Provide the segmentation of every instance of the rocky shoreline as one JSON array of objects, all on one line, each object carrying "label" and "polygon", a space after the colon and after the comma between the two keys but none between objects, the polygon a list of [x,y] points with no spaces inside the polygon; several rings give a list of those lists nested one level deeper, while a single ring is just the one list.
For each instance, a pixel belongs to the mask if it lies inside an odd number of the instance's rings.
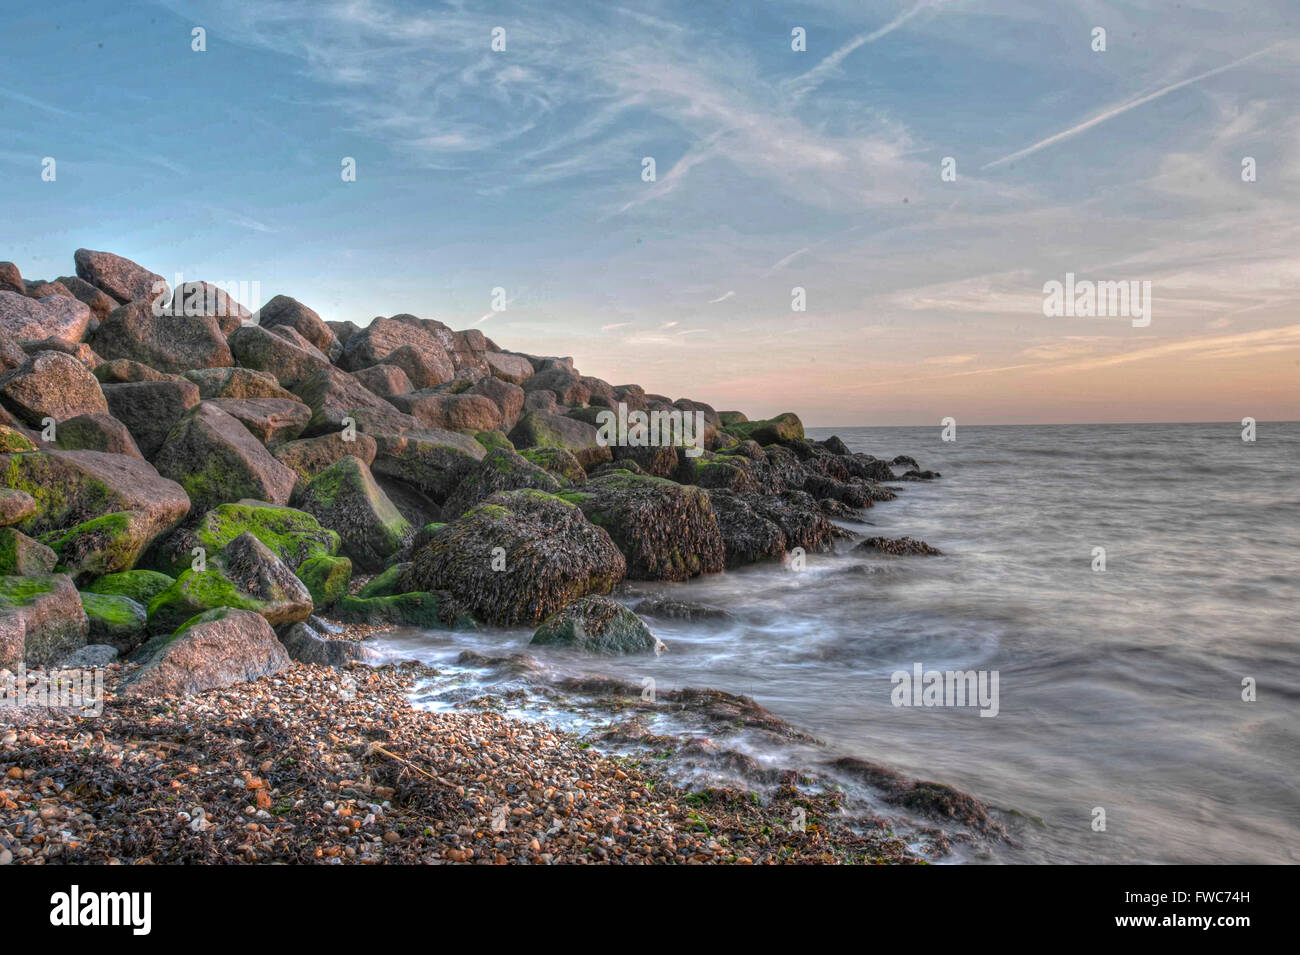
[{"label": "rocky shoreline", "polygon": [[[0,669],[8,695],[61,671],[81,673],[77,691],[104,687],[94,719],[68,706],[0,706],[0,862],[436,862],[908,862],[944,852],[952,829],[997,834],[983,807],[950,788],[904,781],[880,767],[838,765],[893,804],[952,824],[905,840],[873,812],[845,813],[835,779],[768,778],[759,792],[714,788],[689,793],[634,761],[596,754],[564,733],[483,712],[429,713],[410,707],[413,667],[374,666],[364,637],[397,626],[439,630],[535,627],[532,643],[592,655],[662,652],[651,625],[617,596],[628,581],[680,581],[761,561],[784,561],[796,572],[806,556],[863,536],[848,527],[863,510],[896,494],[883,483],[933,479],[910,458],[853,454],[836,438],[812,442],[792,412],[763,421],[579,374],[571,359],[508,352],[479,332],[402,314],[359,325],[325,321],[297,300],[277,295],[254,315],[207,282],[170,289],[161,277],[120,256],[78,249],[74,276],[27,282],[13,263],[0,263]],[[886,554],[929,554],[924,542],[870,538],[862,546]],[[750,701],[721,694],[742,722],[775,720]],[[659,616],[700,612],[661,601]],[[635,698],[636,688],[606,687],[606,697]]]}]

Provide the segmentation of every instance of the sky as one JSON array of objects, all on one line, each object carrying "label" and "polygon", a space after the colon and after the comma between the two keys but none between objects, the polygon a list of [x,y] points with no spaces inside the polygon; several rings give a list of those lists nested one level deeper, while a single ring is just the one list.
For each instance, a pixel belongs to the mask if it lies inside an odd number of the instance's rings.
[{"label": "sky", "polygon": [[[262,301],[288,293],[327,318],[359,322],[402,311],[481,331],[509,350],[573,357],[582,373],[761,417],[788,410],[819,426],[1137,421],[1300,420],[1300,6],[1293,1],[854,0],[850,2],[406,3],[395,0],[81,3],[53,0],[7,11],[0,47],[0,253],[31,279],[71,274],[76,247],[116,251],[171,279],[256,283]],[[1150,282],[1151,319],[1044,315],[1044,284],[1077,280]],[[355,182],[341,175],[345,157],[355,161]]]}]

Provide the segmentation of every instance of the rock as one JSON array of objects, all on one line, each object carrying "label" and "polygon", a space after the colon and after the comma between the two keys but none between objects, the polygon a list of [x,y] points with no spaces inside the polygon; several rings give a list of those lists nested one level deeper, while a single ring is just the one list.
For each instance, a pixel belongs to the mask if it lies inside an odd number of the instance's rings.
[{"label": "rock", "polygon": [[478,627],[473,617],[464,611],[451,594],[443,591],[431,592],[415,591],[405,593],[364,598],[359,596],[342,596],[330,612],[341,621],[380,625],[418,627],[426,629],[450,629],[460,631],[474,631]]},{"label": "rock", "polygon": [[157,563],[175,575],[191,566],[194,547],[202,548],[206,554],[218,553],[243,534],[250,533],[288,566],[295,570],[310,559],[336,556],[343,542],[338,534],[324,527],[310,514],[293,508],[274,506],[259,501],[244,500],[215,507],[168,538],[158,550]]},{"label": "rock", "polygon": [[678,600],[658,595],[645,598],[635,607],[637,615],[657,617],[664,619],[694,622],[711,621],[734,621],[734,616],[724,609],[688,601]]},{"label": "rock", "polygon": [[636,579],[665,580],[684,580],[696,575],[721,571],[725,565],[725,550],[722,536],[707,493],[700,489],[653,477],[614,473],[590,480],[579,488],[562,492],[559,496],[579,506],[590,521],[605,529],[626,558],[628,578]]},{"label": "rock", "polygon": [[312,416],[312,410],[300,401],[275,398],[250,398],[244,399],[222,398],[209,401],[238,420],[263,444],[270,445],[293,440],[299,436],[306,427]]},{"label": "rock", "polygon": [[14,671],[25,665],[25,644],[26,636],[24,616],[12,609],[0,611],[0,670]]},{"label": "rock", "polygon": [[75,297],[69,289],[58,281],[33,280],[24,282],[26,295],[30,298],[39,299],[55,295],[61,295],[67,297]]},{"label": "rock", "polygon": [[[62,574],[35,576],[14,576],[0,577],[0,615],[17,614],[22,620],[22,659],[0,661],[1,665],[13,670],[19,662],[29,667],[46,666],[86,644],[89,624],[72,578]],[[13,626],[8,624],[7,637],[0,644],[13,648]]]},{"label": "rock", "polygon": [[54,571],[59,558],[51,548],[25,535],[11,527],[2,527],[0,531],[0,576],[27,576],[48,575]]},{"label": "rock", "polygon": [[739,411],[720,411],[718,414],[723,427],[728,428],[734,424],[741,424],[749,422],[749,418]]},{"label": "rock", "polygon": [[338,361],[343,350],[333,331],[325,323],[317,313],[294,299],[283,295],[277,295],[259,309],[258,323],[265,328],[271,328],[277,325],[291,327],[332,361]]},{"label": "rock", "polygon": [[175,579],[169,575],[145,569],[136,569],[106,575],[97,579],[85,589],[84,593],[88,593],[126,597],[146,608],[155,596],[175,584]]},{"label": "rock", "polygon": [[392,406],[384,399],[371,392],[352,376],[331,365],[316,370],[293,388],[298,397],[311,408],[312,416],[307,429],[309,435],[341,430],[345,425],[345,419],[357,420],[358,412],[363,409],[392,410]]},{"label": "rock", "polygon": [[296,574],[308,589],[311,595],[315,609],[322,610],[331,606],[341,597],[347,594],[352,574],[352,561],[345,557],[317,556],[309,558],[297,567]]},{"label": "rock", "polygon": [[345,345],[352,335],[361,330],[359,325],[351,321],[337,321],[327,320],[325,324],[333,331],[337,339],[341,345]]},{"label": "rock", "polygon": [[90,450],[144,458],[126,425],[110,414],[84,414],[60,423],[57,428],[56,443],[59,448],[65,450]]},{"label": "rock", "polygon": [[785,537],[787,550],[799,546],[808,552],[826,551],[831,548],[834,534],[832,526],[810,495],[802,491],[788,490],[774,496],[767,496],[754,494],[742,496],[754,511],[777,526]]},{"label": "rock", "polygon": [[174,478],[189,494],[195,511],[207,511],[223,503],[249,498],[280,505],[288,503],[296,478],[294,472],[275,459],[239,421],[211,402],[202,402],[178,422],[155,457],[154,463],[161,475]]},{"label": "rock", "polygon": [[175,381],[178,376],[158,371],[143,363],[129,359],[116,359],[98,364],[92,372],[102,385],[124,383],[152,381]]},{"label": "rock", "polygon": [[45,418],[50,417],[59,422],[84,414],[108,413],[109,409],[99,384],[93,374],[74,358],[55,351],[41,351],[16,368],[0,376],[0,401],[21,420],[36,428],[42,427]]},{"label": "rock", "polygon": [[104,359],[132,359],[163,372],[179,374],[192,369],[229,366],[235,362],[216,318],[208,316],[178,316],[156,313],[149,302],[136,301],[113,310],[88,339],[88,344]]},{"label": "rock", "polygon": [[599,442],[597,429],[589,424],[564,416],[539,412],[526,412],[507,436],[518,449],[541,447],[560,448],[571,452],[585,470],[612,458],[611,449]]},{"label": "rock", "polygon": [[475,440],[489,452],[499,448],[512,451],[516,450],[513,445],[502,431],[481,431],[474,435]]},{"label": "rock", "polygon": [[200,401],[199,389],[191,382],[181,379],[160,381],[146,381],[103,385],[102,389],[112,415],[124,424],[142,455],[151,460],[162,447],[171,431]]},{"label": "rock", "polygon": [[500,412],[500,429],[504,432],[513,428],[523,412],[525,393],[522,388],[497,378],[483,378],[476,382],[467,393],[471,395],[481,395],[491,400]]},{"label": "rock", "polygon": [[518,453],[527,460],[546,470],[561,479],[563,484],[578,484],[586,481],[587,475],[576,457],[568,451],[561,448],[522,448]]},{"label": "rock", "polygon": [[743,439],[753,439],[761,445],[778,444],[804,439],[804,431],[802,423],[796,414],[786,412],[771,419],[751,422],[734,422],[726,427],[729,432]]},{"label": "rock", "polygon": [[350,337],[339,361],[340,366],[346,370],[358,370],[383,361],[400,349],[408,349],[390,363],[399,365],[416,388],[427,388],[452,380],[455,376],[456,369],[443,342],[419,324],[387,318],[379,317]]},{"label": "rock", "polygon": [[26,362],[29,356],[16,340],[0,329],[0,373],[16,368]]},{"label": "rock", "polygon": [[350,455],[358,458],[369,466],[374,462],[377,450],[376,440],[368,434],[357,432],[349,439],[344,432],[334,432],[316,437],[287,442],[273,449],[273,454],[280,462],[293,470],[297,477],[295,485],[293,500],[298,500],[309,481],[338,460]]},{"label": "rock", "polygon": [[413,528],[379,486],[363,460],[346,455],[312,479],[302,493],[300,504],[301,509],[317,518],[323,526],[338,532],[343,540],[344,550],[358,568],[368,572],[382,570],[409,539]]},{"label": "rock", "polygon": [[586,405],[591,394],[587,386],[583,384],[581,376],[570,368],[560,367],[552,367],[545,370],[540,370],[523,382],[522,386],[526,392],[547,391],[553,393],[558,403],[564,405],[577,406]]},{"label": "rock", "polygon": [[168,632],[195,615],[219,607],[232,607],[256,612],[273,624],[290,623],[307,618],[312,612],[312,598],[307,588],[275,554],[250,533],[243,533],[222,551],[207,558],[205,570],[188,569],[182,572],[173,585],[153,598],[148,607],[148,627],[154,633]]},{"label": "rock", "polygon": [[400,410],[414,417],[422,427],[451,430],[491,431],[501,426],[502,414],[496,403],[489,398],[473,394],[452,394],[428,391],[389,396],[389,401]]},{"label": "rock", "polygon": [[895,556],[915,555],[920,556],[937,556],[942,555],[942,551],[922,541],[908,537],[895,538],[875,537],[869,537],[858,543],[853,549],[854,551],[877,552]]},{"label": "rock", "polygon": [[560,483],[548,472],[511,450],[500,448],[489,452],[461,481],[446,502],[444,510],[448,516],[459,516],[495,492],[531,488],[554,493],[560,489]]},{"label": "rock", "polygon": [[63,657],[57,664],[60,669],[85,669],[104,668],[116,661],[120,655],[118,650],[115,646],[107,644],[89,644]]},{"label": "rock", "polygon": [[338,667],[344,667],[353,662],[364,662],[374,659],[378,654],[360,642],[340,639],[324,639],[313,629],[305,623],[296,623],[284,629],[279,638],[293,661],[302,663]]},{"label": "rock", "polygon": [[125,258],[110,253],[90,250],[82,248],[73,253],[77,276],[111,296],[119,303],[160,300],[167,301],[170,297],[170,289],[162,277]]},{"label": "rock", "polygon": [[88,306],[91,312],[91,326],[96,328],[119,303],[109,295],[93,285],[77,276],[62,276],[57,279],[58,283],[64,286],[74,297]]},{"label": "rock", "polygon": [[[20,523],[34,516],[39,510],[36,500],[27,492],[10,488],[0,488],[0,527],[7,527],[11,525]],[[31,450],[29,449],[14,449],[18,450]]]},{"label": "rock", "polygon": [[499,626],[539,622],[575,600],[590,593],[606,594],[624,575],[627,565],[605,530],[590,523],[578,507],[534,489],[496,493],[467,513],[434,531],[427,543],[413,555],[411,565],[398,581],[403,591],[447,590],[477,618]]},{"label": "rock", "polygon": [[660,653],[665,647],[637,615],[608,597],[589,595],[573,602],[558,613],[546,619],[536,631],[530,641],[531,645],[560,645],[587,653],[615,655],[649,652]]},{"label": "rock", "polygon": [[524,411],[534,411],[554,414],[558,412],[560,406],[554,393],[548,390],[525,391]]},{"label": "rock", "polygon": [[727,567],[734,567],[760,561],[781,559],[786,550],[786,538],[780,527],[755,511],[745,499],[724,491],[715,490],[708,493],[723,540]]},{"label": "rock", "polygon": [[237,363],[241,366],[265,372],[273,376],[282,388],[294,391],[299,384],[321,369],[329,366],[329,362],[317,350],[300,347],[285,338],[257,325],[243,325],[229,336],[229,347]]},{"label": "rock", "polygon": [[[58,552],[62,562],[88,568],[103,565],[99,574],[128,569],[152,542],[175,527],[189,511],[189,499],[179,485],[160,476],[147,462],[128,456],[92,451],[47,451],[0,455],[0,482],[30,494],[38,504],[38,512],[18,523],[19,528],[32,536],[58,532],[59,544],[44,541]],[[106,548],[97,555],[93,549],[98,546]],[[123,512],[133,516],[122,520]]]},{"label": "rock", "polygon": [[386,364],[376,364],[352,373],[354,378],[364,387],[375,394],[386,398],[391,396],[408,394],[415,389],[407,375],[398,365]]},{"label": "rock", "polygon": [[90,324],[91,314],[89,307],[75,299],[64,296],[53,296],[40,300],[31,299],[25,295],[9,291],[0,291],[0,332],[17,343],[44,340],[52,336],[74,345],[82,341]]},{"label": "rock", "polygon": [[123,595],[110,595],[82,592],[80,598],[89,622],[89,638],[93,643],[110,645],[116,653],[128,653],[145,640],[146,608],[134,600]]},{"label": "rock", "polygon": [[523,355],[501,352],[486,352],[483,357],[493,377],[502,381],[516,385],[520,385],[533,375],[533,366]]},{"label": "rock", "polygon": [[167,315],[197,317],[204,316],[214,318],[223,335],[229,335],[245,322],[252,320],[252,314],[219,286],[201,281],[184,283],[175,291],[165,310]]},{"label": "rock", "polygon": [[459,484],[486,452],[482,445],[467,435],[440,429],[422,429],[402,434],[372,433],[378,447],[373,466],[375,473],[405,481],[440,501],[444,500]]},{"label": "rock", "polygon": [[244,610],[221,607],[204,613],[188,621],[156,649],[146,664],[123,684],[122,693],[132,696],[184,695],[232,685],[279,673],[291,664],[288,654],[265,619],[258,614]]},{"label": "rock", "polygon": [[51,547],[58,556],[59,569],[72,575],[79,585],[103,575],[128,569],[144,551],[152,538],[153,528],[148,515],[137,510],[109,513],[78,524],[69,529],[49,531],[41,536],[41,541]]},{"label": "rock", "polygon": [[287,400],[297,400],[295,395],[280,386],[274,375],[267,372],[240,367],[198,369],[185,372],[183,377],[197,385],[201,399],[231,398],[236,399],[267,398]]},{"label": "rock", "polygon": [[0,291],[8,291],[20,294],[25,294],[25,284],[19,269],[13,262],[0,262]]}]

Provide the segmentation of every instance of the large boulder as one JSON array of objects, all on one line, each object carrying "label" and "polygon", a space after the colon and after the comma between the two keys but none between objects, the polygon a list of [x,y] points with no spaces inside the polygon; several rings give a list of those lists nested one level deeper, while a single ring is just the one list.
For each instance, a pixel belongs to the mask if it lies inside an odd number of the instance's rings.
[{"label": "large boulder", "polygon": [[376,442],[377,452],[372,466],[375,473],[407,482],[441,502],[454,490],[486,452],[482,445],[470,436],[440,429],[420,429],[398,434],[383,431],[370,432]]},{"label": "large boulder", "polygon": [[343,429],[345,417],[355,419],[360,409],[391,410],[387,401],[369,390],[359,381],[349,374],[330,364],[319,368],[292,386],[292,390],[312,411],[307,431],[310,435]]},{"label": "large boulder", "polygon": [[297,476],[294,491],[295,502],[312,478],[345,456],[355,456],[369,466],[374,462],[377,451],[377,443],[373,437],[364,433],[333,432],[315,437],[286,442],[273,449],[273,454],[280,462],[293,470]]},{"label": "large boulder", "polygon": [[299,505],[302,510],[316,517],[323,526],[337,532],[342,537],[345,551],[357,567],[366,571],[382,570],[410,538],[414,529],[380,487],[363,461],[356,457],[345,456],[312,479],[302,493]]},{"label": "large boulder", "polygon": [[228,335],[244,323],[252,319],[252,314],[218,285],[202,281],[184,283],[174,291],[166,312],[172,315],[207,316],[215,319],[223,334]]},{"label": "large boulder", "polygon": [[129,568],[153,541],[172,530],[188,513],[191,502],[180,485],[163,477],[147,462],[130,456],[93,451],[46,451],[0,455],[0,483],[31,495],[37,505],[37,511],[16,525],[29,535],[55,535],[43,541],[55,549],[64,565],[85,568],[103,567],[101,574]]},{"label": "large boulder", "polygon": [[126,358],[140,362],[163,372],[177,374],[193,369],[233,365],[232,354],[216,318],[209,316],[197,316],[157,314],[150,302],[135,301],[115,309],[87,340],[97,354],[107,360]]},{"label": "large boulder", "polygon": [[309,590],[275,554],[250,533],[243,533],[231,542],[220,552],[207,558],[203,570],[188,569],[182,572],[171,587],[155,596],[148,605],[148,627],[154,634],[169,632],[198,613],[218,607],[232,607],[253,611],[263,616],[272,624],[283,624],[305,619],[313,612],[313,602]]},{"label": "large boulder", "polygon": [[158,371],[143,363],[129,359],[115,359],[98,364],[93,370],[96,378],[103,384],[112,384],[151,381],[165,381],[176,380],[179,376]]},{"label": "large boulder", "polygon": [[132,696],[184,695],[232,685],[279,673],[290,666],[290,657],[263,616],[245,610],[222,607],[205,612],[188,621],[166,640],[160,641],[145,664],[123,684],[122,693]]},{"label": "large boulder", "polygon": [[560,366],[551,366],[532,375],[523,382],[522,386],[526,392],[547,391],[552,393],[559,404],[573,406],[586,405],[590,396],[590,390],[583,382],[582,377],[570,367]]},{"label": "large boulder", "polygon": [[242,325],[229,336],[229,348],[240,366],[266,372],[273,376],[283,388],[294,391],[297,385],[319,370],[329,366],[329,362],[317,349],[301,347],[286,338],[258,325]]},{"label": "large boulder", "polygon": [[143,455],[127,427],[121,421],[109,414],[84,414],[60,423],[57,428],[56,443],[59,448],[65,450],[90,450],[143,458]]},{"label": "large boulder", "polygon": [[739,422],[733,420],[726,430],[742,439],[753,439],[761,445],[779,444],[804,440],[804,428],[798,416],[793,413],[787,412],[767,420]]},{"label": "large boulder", "polygon": [[345,557],[317,556],[306,560],[296,568],[296,574],[310,592],[314,606],[318,610],[330,607],[341,597],[347,594],[351,580],[353,567],[351,560]]},{"label": "large boulder", "polygon": [[387,398],[392,396],[409,394],[415,389],[406,373],[398,365],[379,363],[352,373],[353,378],[368,390],[379,396]]},{"label": "large boulder", "polygon": [[[17,577],[13,576],[0,577],[0,618],[10,620],[10,625],[3,628],[10,638],[0,641],[0,654],[10,654],[10,659],[0,660],[0,666],[13,670],[21,663],[29,667],[46,667],[66,654],[86,645],[89,629],[89,623],[72,578],[61,574]],[[20,618],[22,622],[15,631],[12,617]],[[21,656],[14,660],[14,650],[21,646]],[[16,642],[12,639],[15,632],[21,634]]]},{"label": "large boulder", "polygon": [[293,471],[275,459],[242,423],[211,402],[202,402],[178,422],[155,457],[154,463],[160,474],[175,479],[188,493],[195,511],[207,511],[223,503],[249,498],[280,505],[288,503],[296,478]]},{"label": "large boulder", "polygon": [[456,394],[426,391],[389,396],[388,400],[397,408],[415,418],[423,427],[452,430],[491,431],[501,427],[502,413],[496,402],[480,394]]},{"label": "large boulder", "polygon": [[91,312],[91,326],[95,327],[101,321],[120,303],[105,292],[77,276],[62,276],[56,281],[63,286],[78,300],[87,305]]},{"label": "large boulder", "polygon": [[108,413],[109,408],[97,379],[83,364],[71,356],[55,351],[39,351],[18,367],[0,376],[0,401],[19,419],[39,429],[47,416],[59,422],[84,414]]},{"label": "large boulder", "polygon": [[97,579],[85,588],[84,592],[97,594],[128,597],[133,601],[146,608],[153,598],[174,584],[176,579],[166,574],[146,569],[135,569],[106,575]]},{"label": "large boulder", "polygon": [[210,399],[212,403],[238,420],[265,446],[293,440],[299,436],[307,426],[312,416],[311,408],[299,401],[276,398],[222,398]]},{"label": "large boulder", "polygon": [[252,534],[294,571],[311,558],[335,556],[340,550],[342,538],[335,532],[322,526],[316,518],[302,510],[286,507],[272,506],[260,501],[244,500],[233,503],[223,504],[209,511],[196,521],[189,522],[173,534],[158,548],[156,564],[172,574],[179,573],[191,565],[194,547],[202,548],[205,554],[218,553],[244,533]]},{"label": "large boulder", "polygon": [[147,615],[145,607],[129,597],[82,592],[80,598],[89,623],[89,641],[93,644],[113,646],[119,653],[127,653],[143,642],[146,636],[145,626]]},{"label": "large boulder", "polygon": [[326,639],[306,623],[299,622],[281,629],[279,638],[293,661],[302,663],[338,667],[344,667],[353,662],[370,660],[376,656],[375,652],[360,642],[346,639]]},{"label": "large boulder", "polygon": [[161,448],[170,432],[185,415],[200,403],[200,391],[192,382],[182,379],[146,381],[102,385],[102,389],[112,415],[126,426],[143,456],[151,460]]},{"label": "large boulder", "polygon": [[0,488],[0,527],[5,527],[22,522],[38,513],[39,507],[35,499],[26,492],[9,488]]},{"label": "large boulder", "polygon": [[484,358],[493,376],[498,379],[516,385],[520,385],[534,374],[534,370],[528,359],[522,355],[504,352],[490,352],[484,353]]},{"label": "large boulder", "polygon": [[18,343],[26,341],[42,341],[52,337],[73,344],[82,342],[91,320],[91,312],[88,306],[76,299],[65,296],[52,296],[39,300],[11,291],[0,291],[0,333]]},{"label": "large boulder", "polygon": [[59,558],[52,549],[11,527],[2,527],[0,531],[0,576],[30,576],[51,574],[55,569]]},{"label": "large boulder", "polygon": [[280,386],[275,376],[267,372],[241,367],[196,369],[188,371],[182,376],[197,385],[201,399],[231,398],[235,399],[270,398],[289,400],[297,400],[295,395]]},{"label": "large boulder", "polygon": [[578,507],[535,489],[496,493],[464,515],[434,530],[401,576],[398,587],[405,591],[448,591],[479,619],[497,625],[536,624],[582,596],[607,593],[625,575],[626,563],[606,532],[588,521]]},{"label": "large boulder", "polygon": [[742,497],[720,490],[708,492],[723,540],[727,567],[734,567],[760,561],[780,559],[786,551],[786,538],[780,527],[755,511]]},{"label": "large boulder", "polygon": [[25,294],[25,283],[21,275],[20,269],[12,262],[5,261],[0,263],[0,291],[10,291],[21,295]]},{"label": "large boulder", "polygon": [[292,328],[332,361],[337,361],[342,353],[342,347],[335,335],[316,312],[294,299],[283,295],[277,295],[261,307],[258,314],[258,323],[265,328],[271,328],[278,325]]},{"label": "large boulder", "polygon": [[700,574],[722,571],[725,564],[725,551],[722,537],[706,491],[659,478],[616,471],[588,481],[578,488],[562,492],[560,497],[578,505],[592,522],[606,529],[627,560],[627,575],[634,579],[681,581]]},{"label": "large boulder", "polygon": [[535,632],[530,642],[534,645],[562,646],[585,653],[615,655],[662,651],[664,646],[643,621],[634,613],[607,596],[589,595],[571,603],[558,613],[546,619]]},{"label": "large boulder", "polygon": [[495,377],[487,377],[479,380],[466,392],[471,395],[481,395],[491,400],[497,407],[500,413],[500,430],[507,432],[513,428],[524,411],[525,392],[519,386]]},{"label": "large boulder", "polygon": [[419,324],[390,318],[377,317],[366,327],[349,337],[339,363],[346,370],[357,370],[383,361],[399,349],[409,349],[392,364],[399,365],[417,388],[426,388],[452,380],[455,376],[455,367],[442,341]]},{"label": "large boulder", "polygon": [[446,501],[443,511],[449,516],[458,516],[495,492],[530,488],[556,493],[560,488],[560,482],[551,474],[508,448],[497,448],[490,451],[460,482]]},{"label": "large boulder", "polygon": [[597,429],[590,424],[566,416],[530,411],[523,415],[508,436],[516,448],[561,448],[573,454],[584,469],[589,469],[603,462],[612,460],[612,453],[609,447],[600,442]]},{"label": "large boulder", "polygon": [[159,297],[164,301],[170,298],[170,289],[162,277],[123,257],[110,253],[81,248],[75,251],[74,256],[77,276],[110,295],[120,304],[142,300],[151,301]]}]

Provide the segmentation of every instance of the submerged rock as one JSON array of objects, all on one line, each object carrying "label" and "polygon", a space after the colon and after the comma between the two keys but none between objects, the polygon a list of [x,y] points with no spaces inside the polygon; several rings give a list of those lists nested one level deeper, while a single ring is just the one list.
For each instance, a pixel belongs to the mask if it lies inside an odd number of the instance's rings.
[{"label": "submerged rock", "polygon": [[924,556],[938,556],[943,554],[940,550],[922,541],[908,537],[895,538],[875,537],[870,537],[858,543],[853,549],[856,551],[885,553],[894,556],[917,555]]},{"label": "submerged rock", "polygon": [[610,655],[649,652],[660,653],[666,648],[644,622],[634,613],[608,597],[589,595],[570,604],[544,621],[534,634],[530,642],[534,645],[562,645],[584,652]]}]

